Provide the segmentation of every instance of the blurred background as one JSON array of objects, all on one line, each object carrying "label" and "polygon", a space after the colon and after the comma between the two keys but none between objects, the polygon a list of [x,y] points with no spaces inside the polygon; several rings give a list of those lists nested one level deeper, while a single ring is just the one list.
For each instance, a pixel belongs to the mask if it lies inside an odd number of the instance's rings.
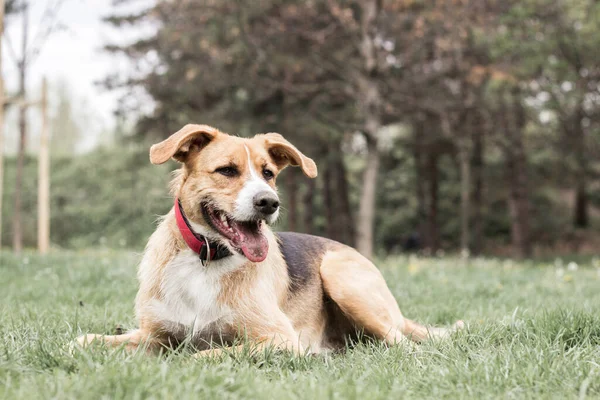
[{"label": "blurred background", "polygon": [[[566,253],[595,253],[600,245],[600,1],[594,0],[307,0],[213,1],[171,0],[4,0],[4,30],[1,55],[4,92],[2,195],[1,245],[16,250],[39,246],[39,212],[49,221],[49,247],[72,249],[103,247],[142,249],[158,217],[172,206],[167,187],[175,162],[153,167],[148,161],[148,148],[190,122],[208,124],[243,137],[272,130],[282,134],[318,163],[320,177],[310,181],[296,169],[288,169],[277,179],[285,209],[276,229],[313,233],[352,245],[368,256],[410,251],[438,254],[449,252],[524,257]],[[49,196],[40,196],[46,174],[49,180]],[[43,77],[47,83],[46,102],[43,98]],[[51,162],[39,164],[49,152]],[[49,214],[39,205],[48,201]]]}]

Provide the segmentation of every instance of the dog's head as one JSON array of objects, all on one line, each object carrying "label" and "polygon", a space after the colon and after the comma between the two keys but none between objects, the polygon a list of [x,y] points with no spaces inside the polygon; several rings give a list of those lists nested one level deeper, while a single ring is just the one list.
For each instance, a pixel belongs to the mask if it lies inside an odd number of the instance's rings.
[{"label": "dog's head", "polygon": [[315,163],[277,133],[259,134],[250,139],[231,136],[209,126],[189,124],[165,140],[152,146],[150,150],[150,159],[153,164],[161,164],[173,158],[183,164],[174,192],[180,200],[189,220],[195,225],[199,225],[210,238],[226,244],[232,249],[244,254],[249,260],[257,262],[265,260],[268,250],[268,242],[263,232],[263,225],[273,223],[278,217],[280,204],[275,183],[277,174],[288,165],[299,166],[308,177],[313,178],[318,175]]}]

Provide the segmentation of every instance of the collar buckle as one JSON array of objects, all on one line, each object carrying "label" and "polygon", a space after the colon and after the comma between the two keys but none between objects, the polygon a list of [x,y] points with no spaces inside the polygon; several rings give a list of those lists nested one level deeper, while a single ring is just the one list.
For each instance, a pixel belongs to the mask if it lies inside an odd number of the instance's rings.
[{"label": "collar buckle", "polygon": [[203,240],[204,240],[204,244],[201,249],[199,255],[200,260],[203,266],[206,267],[208,266],[212,258],[211,257],[211,251],[210,244],[206,237],[202,236]]}]

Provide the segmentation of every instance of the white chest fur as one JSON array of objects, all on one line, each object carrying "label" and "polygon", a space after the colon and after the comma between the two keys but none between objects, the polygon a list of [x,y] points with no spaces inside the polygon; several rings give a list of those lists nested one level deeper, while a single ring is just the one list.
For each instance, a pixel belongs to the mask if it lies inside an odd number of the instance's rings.
[{"label": "white chest fur", "polygon": [[226,324],[231,322],[233,318],[232,311],[217,300],[221,289],[221,277],[244,265],[245,259],[237,254],[218,261],[213,261],[206,267],[202,265],[197,255],[190,250],[186,250],[181,252],[165,266],[162,282],[160,287],[162,300],[155,299],[151,305],[151,312],[166,326],[176,330],[185,329],[187,334],[196,334],[212,324]]}]

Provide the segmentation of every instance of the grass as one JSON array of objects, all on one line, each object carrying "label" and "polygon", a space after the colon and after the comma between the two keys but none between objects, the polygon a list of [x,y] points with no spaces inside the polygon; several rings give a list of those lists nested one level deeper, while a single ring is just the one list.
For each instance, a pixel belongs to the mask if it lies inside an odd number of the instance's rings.
[{"label": "grass", "polygon": [[16,256],[5,252],[0,255],[0,398],[113,399],[171,398],[176,399],[221,398],[315,399],[476,398],[600,398],[600,260],[593,259],[569,265],[569,259],[520,263],[507,260],[473,259],[467,262],[458,259],[388,258],[379,264],[405,315],[426,323],[444,325],[462,317],[470,327],[448,341],[428,343],[415,348],[385,346],[375,343],[360,345],[346,353],[295,358],[285,353],[267,353],[252,357],[240,354],[217,359],[196,360],[183,353],[173,353],[163,357],[154,357],[99,347],[71,352],[68,344],[81,333],[114,333],[117,327],[134,328],[133,301],[136,291],[135,267],[139,257],[133,253],[96,252],[56,252],[45,258],[30,254]]}]

